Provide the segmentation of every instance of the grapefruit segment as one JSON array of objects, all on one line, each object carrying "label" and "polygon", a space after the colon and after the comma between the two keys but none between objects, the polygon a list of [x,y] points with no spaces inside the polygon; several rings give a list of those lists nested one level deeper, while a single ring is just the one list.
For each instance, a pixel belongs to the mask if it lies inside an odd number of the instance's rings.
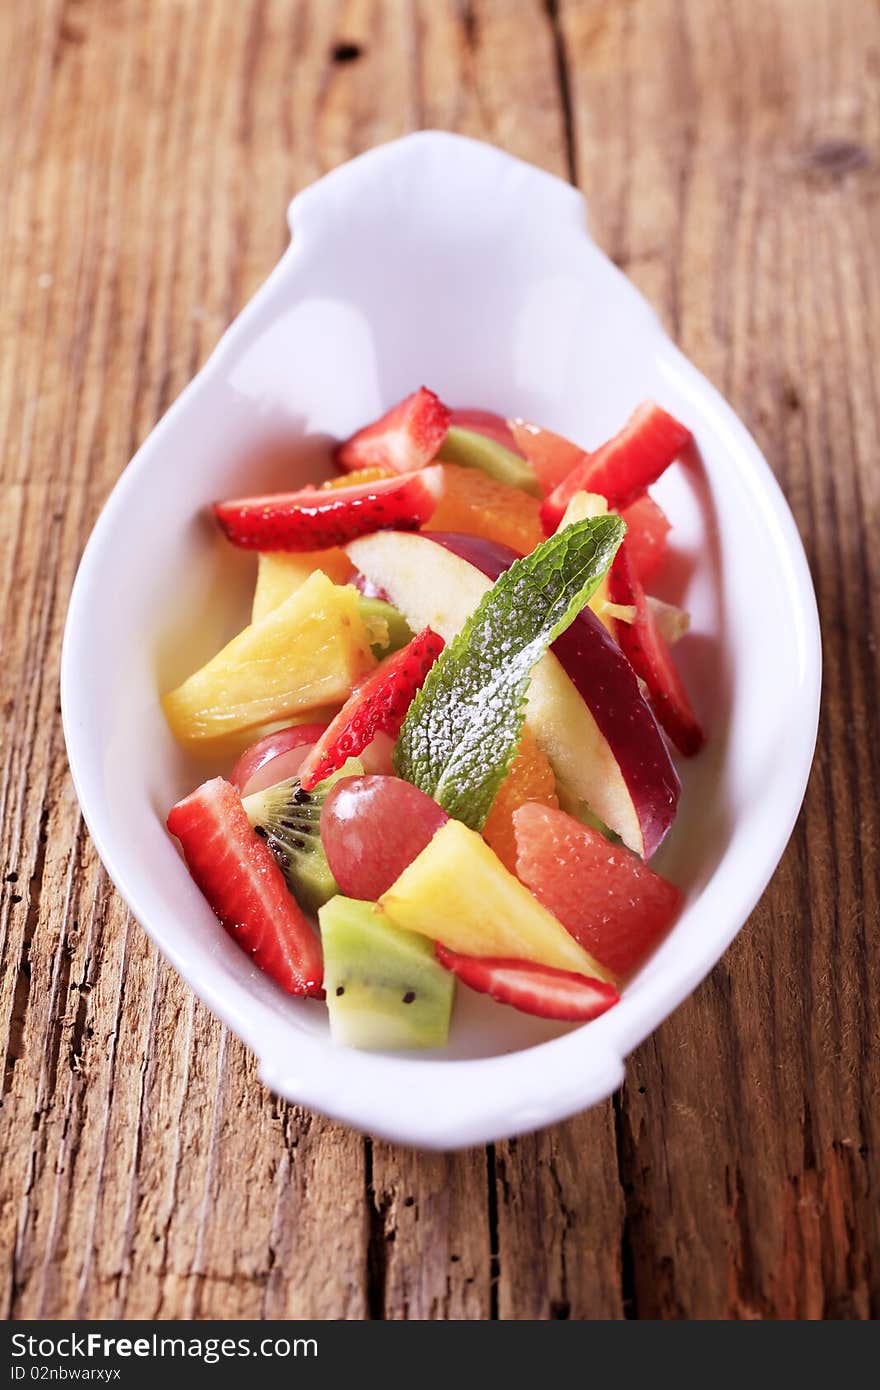
[{"label": "grapefruit segment", "polygon": [[582,448],[560,435],[517,417],[509,421],[509,428],[519,450],[530,462],[534,470],[543,496],[548,496],[586,456]]},{"label": "grapefruit segment", "polygon": [[517,848],[516,874],[538,900],[564,924],[578,943],[618,976],[627,976],[640,965],[677,916],[681,903],[680,891],[657,874],[625,847],[612,845],[604,836],[558,809],[530,802],[517,810],[512,817]]},{"label": "grapefruit segment", "polygon": [[611,972],[583,950],[562,924],[503,865],[479,834],[452,818],[438,829],[428,844],[381,897],[378,904],[398,926],[420,933],[461,954],[524,960],[605,980],[611,979]]}]

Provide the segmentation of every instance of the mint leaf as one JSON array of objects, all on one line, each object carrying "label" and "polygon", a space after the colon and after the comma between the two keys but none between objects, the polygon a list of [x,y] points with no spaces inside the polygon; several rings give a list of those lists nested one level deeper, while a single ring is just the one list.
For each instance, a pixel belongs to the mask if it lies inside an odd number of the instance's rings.
[{"label": "mint leaf", "polygon": [[525,704],[532,668],[587,603],[612,562],[627,527],[619,516],[605,515],[568,525],[504,572],[486,594],[457,637],[443,650],[408,712],[395,747],[394,765],[399,775],[428,793],[450,814],[476,830],[481,829],[517,751],[525,719]]}]

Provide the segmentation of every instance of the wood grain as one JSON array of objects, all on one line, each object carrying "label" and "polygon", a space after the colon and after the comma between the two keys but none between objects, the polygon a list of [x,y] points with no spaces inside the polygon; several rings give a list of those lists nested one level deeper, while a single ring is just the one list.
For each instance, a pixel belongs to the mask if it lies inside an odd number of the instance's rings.
[{"label": "wood grain", "polygon": [[[880,921],[877,608],[880,471],[878,205],[880,201],[880,12],[870,0],[348,0],[40,0],[0,8],[0,51],[13,55],[0,86],[0,323],[0,565],[3,577],[0,802],[0,1031],[6,1054],[0,1126],[0,1307],[7,1316],[514,1318],[681,1317],[876,1317],[880,1313],[877,958]],[[707,982],[631,1059],[626,1086],[614,1101],[542,1134],[462,1155],[424,1156],[372,1142],[275,1100],[258,1085],[252,1061],[163,963],[106,881],[82,823],[66,769],[56,695],[61,632],[76,561],[104,496],[139,442],[189,379],[285,245],[284,209],[293,191],[354,152],[424,124],[483,136],[582,185],[598,240],[654,302],[674,336],[734,403],[775,467],[804,536],[822,608],[826,661],[824,719],[806,806],[777,876],[740,938]]]}]

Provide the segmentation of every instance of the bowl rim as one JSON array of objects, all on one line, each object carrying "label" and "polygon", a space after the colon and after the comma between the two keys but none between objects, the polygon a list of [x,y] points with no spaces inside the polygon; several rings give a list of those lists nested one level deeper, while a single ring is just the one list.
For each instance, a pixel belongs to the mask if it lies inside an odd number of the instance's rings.
[{"label": "bowl rim", "polygon": [[[198,995],[258,1056],[262,1081],[285,1097],[378,1136],[427,1148],[448,1149],[495,1140],[560,1120],[606,1097],[624,1078],[624,1058],[683,1001],[719,960],[760,899],[789,840],[802,803],[813,760],[821,697],[821,637],[815,593],[802,543],[783,492],[760,449],[727,402],[670,340],[649,303],[597,247],[604,271],[644,311],[646,331],[656,335],[658,361],[671,386],[692,401],[694,412],[725,442],[775,539],[790,593],[801,661],[797,686],[797,756],[787,768],[784,797],[777,798],[773,823],[757,848],[750,846],[748,873],[741,874],[716,908],[725,921],[686,962],[659,975],[636,1008],[625,993],[618,1007],[587,1026],[518,1052],[471,1059],[430,1059],[351,1053],[302,1034],[296,1050],[318,1067],[320,1085],[303,1065],[289,1069],[267,1053],[264,1037],[218,983],[193,978],[184,954],[155,925],[141,919],[135,892],[114,845],[115,828],[93,815],[86,755],[78,738],[76,711],[82,695],[76,648],[87,615],[89,594],[98,580],[103,542],[126,505],[129,493],[164,443],[185,403],[212,377],[220,375],[227,355],[271,303],[300,247],[300,226],[320,201],[321,191],[332,191],[353,174],[375,178],[402,162],[447,158],[501,161],[554,200],[557,208],[595,248],[586,226],[584,196],[569,184],[490,145],[445,131],[420,131],[372,149],[343,164],[297,194],[288,207],[288,220],[296,235],[256,293],[228,327],[202,367],[143,441],[106,499],[83,552],[71,592],[62,645],[61,684],[62,719],[73,783],[93,842],[110,877],[136,919]],[[378,1117],[357,1078],[381,1072],[400,1083],[427,1064],[448,1098],[466,1075],[476,1086],[478,1073],[492,1072],[493,1102],[477,1107],[463,1103],[456,1112],[406,1114],[399,1105]],[[544,1067],[552,1054],[553,1066],[567,1077],[538,1102],[522,1102],[520,1078],[537,1065]],[[332,1079],[341,1080],[340,1054],[355,1081],[333,1093]],[[710,906],[715,872],[699,894]],[[733,845],[733,836],[718,866],[725,864]]]}]

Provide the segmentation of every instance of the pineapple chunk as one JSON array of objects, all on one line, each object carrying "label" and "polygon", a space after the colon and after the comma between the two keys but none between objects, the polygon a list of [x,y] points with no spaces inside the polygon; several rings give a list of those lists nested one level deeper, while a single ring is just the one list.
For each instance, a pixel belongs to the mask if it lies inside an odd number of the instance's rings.
[{"label": "pineapple chunk", "polygon": [[397,925],[439,941],[449,949],[474,956],[522,959],[612,982],[615,977],[580,947],[562,924],[534,898],[527,888],[507,870],[478,833],[451,818],[435,834],[427,846],[379,899],[379,905]]},{"label": "pineapple chunk", "polygon": [[259,621],[298,590],[316,570],[320,570],[335,584],[346,584],[353,574],[353,566],[341,549],[332,549],[307,553],[290,553],[280,552],[260,553],[258,557],[258,573],[252,608],[252,624]]},{"label": "pineapple chunk", "polygon": [[176,737],[185,742],[212,739],[346,699],[357,682],[376,664],[358,608],[359,595],[352,585],[336,586],[318,569],[306,582],[279,606],[241,632],[210,661],[175,690],[163,697],[164,712]]},{"label": "pineapple chunk", "polygon": [[213,771],[219,762],[230,766],[249,748],[267,735],[298,724],[328,725],[339,711],[342,702],[338,701],[329,705],[310,708],[291,715],[235,730],[229,733],[196,740],[186,738],[187,752],[191,757],[208,759]]},{"label": "pineapple chunk", "polygon": [[[606,515],[609,509],[607,501],[602,495],[580,491],[573,494],[557,530],[561,530],[569,525],[589,518]],[[620,615],[613,612],[609,599],[608,579],[606,574],[601,581],[588,605],[614,638],[613,618]]]}]

